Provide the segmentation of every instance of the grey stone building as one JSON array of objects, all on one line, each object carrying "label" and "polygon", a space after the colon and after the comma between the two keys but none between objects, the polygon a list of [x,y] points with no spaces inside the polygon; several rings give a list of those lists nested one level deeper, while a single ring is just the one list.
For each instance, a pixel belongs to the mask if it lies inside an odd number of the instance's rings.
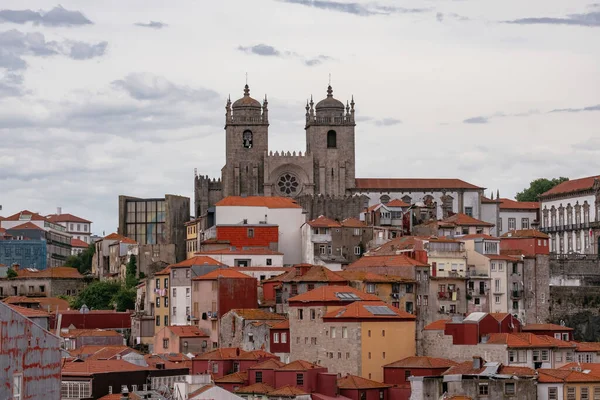
[{"label": "grey stone building", "polygon": [[223,315],[220,321],[221,327],[219,334],[219,342],[224,347],[236,347],[246,351],[258,350],[262,349],[270,353],[270,327],[285,320],[284,316],[259,309],[233,309]]},{"label": "grey stone building", "polygon": [[0,278],[0,297],[11,296],[54,297],[63,296],[75,296],[86,287],[85,277],[80,274],[76,268],[66,267],[53,267],[43,270],[39,270],[27,268],[23,268],[16,271],[19,276],[12,278]]}]

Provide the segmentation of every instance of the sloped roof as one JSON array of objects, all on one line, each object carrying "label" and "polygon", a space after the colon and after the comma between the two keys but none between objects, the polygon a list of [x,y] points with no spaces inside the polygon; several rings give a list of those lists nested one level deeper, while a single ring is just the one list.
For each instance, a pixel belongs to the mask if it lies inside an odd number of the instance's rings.
[{"label": "sloped roof", "polygon": [[122,337],[123,335],[115,330],[101,329],[70,329],[67,331],[62,331],[61,329],[60,336],[63,337]]},{"label": "sloped roof", "polygon": [[216,280],[219,278],[226,278],[249,279],[256,279],[240,272],[227,268],[219,268],[221,269],[216,269],[204,275],[193,278],[192,280]]},{"label": "sloped roof", "polygon": [[285,385],[268,393],[269,398],[270,397],[292,397],[304,395],[305,395],[309,394],[307,393],[295,386],[291,385]]},{"label": "sloped roof", "polygon": [[195,255],[210,255],[227,254],[250,255],[283,255],[283,253],[275,251],[265,247],[227,247],[229,248],[221,249],[209,250],[196,252]]},{"label": "sloped roof", "polygon": [[499,368],[498,373],[503,375],[526,376],[535,376],[535,370],[531,368],[527,367],[509,366],[508,366],[503,365]]},{"label": "sloped roof", "polygon": [[509,231],[503,234],[501,238],[532,238],[549,239],[548,235],[538,230],[532,229],[527,229],[523,230],[515,230]]},{"label": "sloped roof", "polygon": [[500,238],[485,234],[479,233],[481,234],[469,234],[461,236],[460,237],[461,240],[483,239],[490,240],[500,240]]},{"label": "sloped roof", "polygon": [[28,222],[21,224],[7,229],[7,231],[18,230],[37,230],[44,231],[44,229],[38,226],[31,222]]},{"label": "sloped roof", "polygon": [[349,281],[358,281],[367,282],[386,283],[409,282],[414,282],[411,280],[405,279],[400,277],[391,275],[377,274],[372,272],[360,270],[345,270],[336,272],[336,273]]},{"label": "sloped roof", "polygon": [[279,370],[298,371],[304,371],[319,368],[325,368],[321,366],[316,364],[313,364],[307,361],[301,360],[297,360],[289,363],[279,368]]},{"label": "sloped roof", "polygon": [[51,222],[49,219],[37,213],[32,212],[28,210],[22,210],[22,211],[4,218],[3,220],[6,221],[46,221]]},{"label": "sloped roof", "polygon": [[481,373],[486,369],[485,365],[486,361],[480,358],[480,362],[481,368],[473,368],[473,361],[466,361],[455,365],[449,368],[449,369],[442,373],[442,375],[477,375]]},{"label": "sloped roof", "polygon": [[307,222],[308,225],[315,228],[322,228],[341,227],[341,224],[339,222],[329,218],[322,215],[321,215],[315,219],[312,220]]},{"label": "sloped roof", "polygon": [[489,313],[490,317],[491,316],[499,322],[503,321],[505,318],[511,316],[511,314],[509,313]]},{"label": "sloped roof", "polygon": [[360,221],[358,218],[351,217],[344,219],[340,224],[344,227],[361,228],[366,226],[364,222]]},{"label": "sloped roof", "polygon": [[103,238],[103,240],[113,240],[128,244],[136,244],[138,243],[134,240],[119,234],[115,232],[108,235]]},{"label": "sloped roof", "polygon": [[600,377],[600,363],[586,363],[572,362],[559,368],[559,369],[564,370],[585,371],[586,374],[597,377]]},{"label": "sloped roof", "polygon": [[398,189],[402,190],[411,189],[435,189],[439,190],[446,189],[484,189],[482,188],[458,179],[438,178],[357,178],[355,181],[357,190],[367,190],[371,189],[375,190],[386,189]]},{"label": "sloped roof", "polygon": [[273,370],[278,369],[285,365],[286,364],[282,362],[277,359],[270,358],[265,361],[249,367],[248,369],[271,369]]},{"label": "sloped roof", "polygon": [[47,218],[51,221],[55,223],[64,222],[72,222],[87,223],[91,223],[91,221],[84,219],[68,213],[62,213],[60,214],[51,214],[46,217]]},{"label": "sloped roof", "polygon": [[350,293],[357,297],[357,300],[370,301],[380,301],[379,297],[374,295],[362,292],[349,286],[322,286],[317,288],[290,298],[288,301],[293,302],[348,302],[348,300],[344,300],[337,296],[338,293]]},{"label": "sloped roof", "polygon": [[168,329],[176,336],[181,338],[198,337],[209,337],[210,334],[194,325],[180,325],[176,326],[169,326],[165,328]]},{"label": "sloped roof", "polygon": [[494,224],[483,221],[477,219],[462,213],[457,213],[440,221],[440,225],[472,226],[493,227]]},{"label": "sloped roof", "polygon": [[83,248],[88,248],[89,246],[89,244],[84,241],[81,240],[76,238],[72,238],[71,241],[71,245],[72,247]]},{"label": "sloped roof", "polygon": [[271,209],[290,208],[301,208],[294,199],[287,197],[252,196],[243,197],[239,196],[228,196],[216,203],[215,206],[235,206],[258,207],[266,207]]},{"label": "sloped roof", "polygon": [[576,179],[566,181],[559,184],[554,187],[548,191],[539,196],[541,198],[552,195],[565,194],[588,190],[592,189],[596,179],[600,179],[600,175],[592,176]]},{"label": "sloped roof", "polygon": [[522,327],[523,332],[532,331],[573,331],[574,329],[566,326],[555,324],[549,323],[546,323],[542,324],[528,324]]},{"label": "sloped roof", "polygon": [[385,388],[391,387],[392,385],[387,384],[364,378],[359,376],[349,374],[344,377],[338,378],[337,383],[339,389],[354,390]]},{"label": "sloped roof", "polygon": [[142,367],[123,360],[97,360],[87,359],[84,361],[74,361],[66,363],[62,366],[62,373],[63,377],[68,376],[91,376],[97,374],[116,372],[146,371],[152,368],[147,367]]},{"label": "sloped roof", "polygon": [[416,319],[416,316],[392,306],[382,301],[356,301],[348,305],[332,311],[324,315],[323,319],[333,320],[338,319],[367,319],[371,320],[384,319],[391,319],[401,321],[411,321]]},{"label": "sloped roof", "polygon": [[452,360],[442,358],[438,358],[422,356],[411,356],[394,362],[383,366],[386,368],[430,368],[435,369],[448,368],[457,365],[458,363]]},{"label": "sloped roof", "polygon": [[203,265],[218,266],[227,267],[227,265],[220,262],[210,257],[206,256],[195,256],[175,264],[170,265],[170,268],[199,266]]},{"label": "sloped roof", "polygon": [[407,203],[399,199],[394,199],[385,204],[388,207],[410,207],[410,204]]},{"label": "sloped roof", "polygon": [[506,198],[500,198],[500,210],[529,210],[534,211],[540,209],[540,202],[521,202]]},{"label": "sloped roof", "polygon": [[586,374],[582,372],[564,369],[537,369],[538,377],[538,382],[543,383],[566,383],[589,382],[600,382],[600,377],[594,375]]},{"label": "sloped roof", "polygon": [[510,348],[574,348],[576,344],[564,341],[545,335],[537,335],[530,333],[491,333],[486,344],[503,344]]},{"label": "sloped roof", "polygon": [[272,325],[271,328],[272,329],[289,329],[290,325],[289,320],[287,319],[285,320]]},{"label": "sloped roof", "polygon": [[369,251],[369,254],[375,255],[396,254],[397,251],[408,250],[423,249],[423,242],[424,238],[412,236],[403,236],[391,240],[387,242],[375,249]]},{"label": "sloped roof", "polygon": [[579,352],[599,352],[600,354],[600,342],[575,342],[576,346],[576,351]]},{"label": "sloped roof", "polygon": [[278,359],[279,357],[273,354],[261,349],[257,349],[259,350],[253,350],[245,352],[239,356],[239,359],[244,360],[254,360],[267,359],[271,358]]},{"label": "sloped roof", "polygon": [[244,372],[235,372],[231,374],[223,376],[224,377],[219,378],[215,378],[214,381],[216,383],[243,383],[247,381],[248,379],[248,374],[245,370]]},{"label": "sloped roof", "polygon": [[122,355],[131,353],[142,354],[125,345],[85,345],[75,349],[69,351],[69,354],[74,357],[85,358],[90,358],[100,360],[104,359],[105,360],[115,358],[118,354]]},{"label": "sloped roof", "polygon": [[280,282],[325,282],[346,283],[348,279],[346,279],[336,272],[332,271],[325,266],[317,265],[310,266],[310,268],[302,275],[297,275],[296,268],[302,268],[307,267],[304,265],[297,265],[290,271],[280,276],[276,277]]},{"label": "sloped roof", "polygon": [[425,267],[429,265],[409,257],[404,254],[397,254],[395,255],[366,255],[360,258],[348,266],[347,271],[353,268],[374,267],[408,267],[421,266]]},{"label": "sloped roof", "polygon": [[493,204],[500,203],[500,200],[496,199],[491,199],[487,197],[483,196],[481,198],[481,203],[484,204]]},{"label": "sloped roof", "polygon": [[240,349],[235,347],[226,348],[220,348],[207,352],[199,354],[194,357],[194,360],[218,360],[239,359],[240,356],[246,353],[246,351]]},{"label": "sloped roof", "polygon": [[244,319],[249,320],[285,320],[286,318],[282,315],[262,310],[263,309],[254,308],[256,309],[233,309],[229,312],[237,313],[236,314]]},{"label": "sloped roof", "polygon": [[15,311],[22,315],[26,317],[38,317],[36,318],[43,317],[50,317],[50,314],[42,310],[35,309],[24,307],[19,306],[12,304],[6,304]]},{"label": "sloped roof", "polygon": [[266,394],[275,390],[273,387],[264,383],[256,383],[251,385],[242,387],[236,390],[235,393],[254,394]]},{"label": "sloped roof", "polygon": [[32,269],[26,268],[21,268],[17,270],[18,278],[41,278],[64,279],[82,279],[85,277],[80,274],[76,268],[68,267],[51,267],[43,270]]},{"label": "sloped roof", "polygon": [[451,320],[439,319],[441,320],[434,321],[423,328],[425,330],[444,330],[447,323],[452,321]]}]

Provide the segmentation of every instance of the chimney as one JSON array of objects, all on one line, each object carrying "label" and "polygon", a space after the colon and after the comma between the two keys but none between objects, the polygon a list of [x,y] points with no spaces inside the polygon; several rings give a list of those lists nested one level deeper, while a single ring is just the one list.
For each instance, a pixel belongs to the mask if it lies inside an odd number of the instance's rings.
[{"label": "chimney", "polygon": [[473,369],[478,369],[482,368],[482,361],[481,357],[475,356],[473,356]]},{"label": "chimney", "polygon": [[57,207],[57,211],[56,213],[57,215],[61,215],[62,211],[62,207]]}]

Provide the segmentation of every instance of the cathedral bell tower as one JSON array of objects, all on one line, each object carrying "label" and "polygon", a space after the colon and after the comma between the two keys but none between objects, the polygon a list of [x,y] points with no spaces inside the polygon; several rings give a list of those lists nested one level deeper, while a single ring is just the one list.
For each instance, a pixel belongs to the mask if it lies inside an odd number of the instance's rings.
[{"label": "cathedral bell tower", "polygon": [[264,158],[268,148],[268,104],[266,96],[261,107],[260,102],[250,97],[250,89],[246,83],[244,90],[244,96],[233,103],[228,99],[226,106],[226,120],[225,124],[226,138],[226,164],[222,169],[223,197],[230,196],[251,195],[262,195],[262,187],[264,176]]},{"label": "cathedral bell tower", "polygon": [[330,84],[327,90],[327,97],[317,103],[315,108],[312,98],[306,105],[306,124],[305,128],[306,134],[307,152],[313,154],[315,194],[329,195],[335,197],[351,194],[351,189],[355,188],[355,135],[354,100],[344,106],[342,102],[333,97],[333,90]]}]

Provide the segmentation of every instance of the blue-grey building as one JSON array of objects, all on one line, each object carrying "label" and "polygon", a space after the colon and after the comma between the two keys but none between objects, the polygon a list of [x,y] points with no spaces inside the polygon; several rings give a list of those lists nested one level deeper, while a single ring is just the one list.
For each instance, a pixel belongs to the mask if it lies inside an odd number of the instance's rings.
[{"label": "blue-grey building", "polygon": [[9,266],[16,264],[26,268],[33,268],[42,270],[47,268],[47,244],[45,239],[31,239],[29,240],[0,240],[0,263]]}]

